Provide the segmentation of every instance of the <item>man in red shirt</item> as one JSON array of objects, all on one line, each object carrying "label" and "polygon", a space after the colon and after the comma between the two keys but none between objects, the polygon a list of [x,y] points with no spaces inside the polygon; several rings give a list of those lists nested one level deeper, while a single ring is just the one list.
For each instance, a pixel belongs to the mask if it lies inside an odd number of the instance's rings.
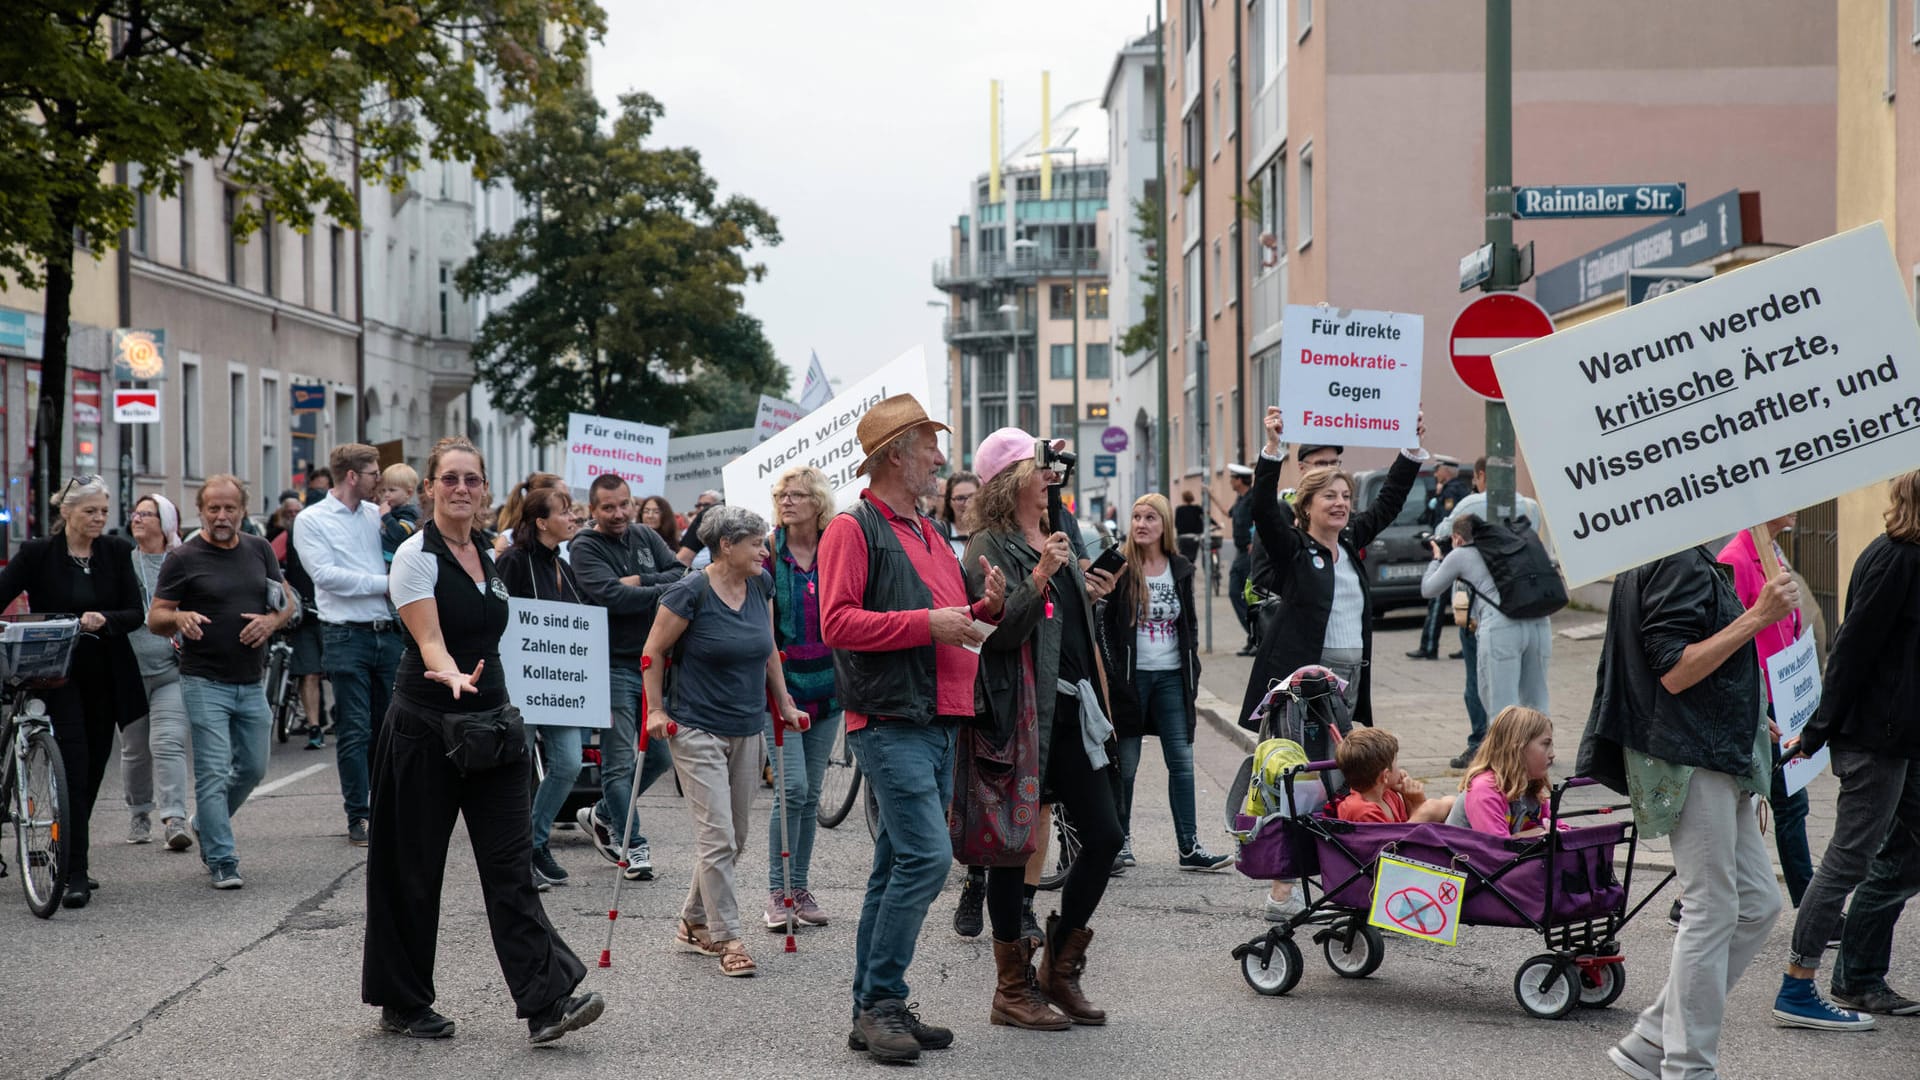
[{"label": "man in red shirt", "polygon": [[945,426],[932,421],[909,394],[877,403],[856,429],[866,459],[857,471],[870,479],[856,506],[832,520],[819,543],[821,637],[834,651],[836,691],[844,710],[848,741],[877,800],[880,824],[857,936],[852,1047],[883,1061],[905,1061],[952,1043],[952,1031],[921,1023],[908,1009],[906,975],[927,910],[944,885],[952,855],[947,827],[958,725],[972,717],[979,645],[987,636],[978,623],[998,621],[1004,599],[1004,578],[989,574],[981,599],[970,601],[961,568],[943,534],[918,509],[916,501],[937,491],[937,472],[945,463],[935,436]]}]

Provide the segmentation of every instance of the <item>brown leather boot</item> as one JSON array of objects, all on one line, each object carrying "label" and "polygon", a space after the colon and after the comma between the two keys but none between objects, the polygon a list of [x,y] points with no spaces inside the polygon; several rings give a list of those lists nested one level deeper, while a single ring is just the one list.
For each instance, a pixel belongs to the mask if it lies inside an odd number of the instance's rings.
[{"label": "brown leather boot", "polygon": [[1106,1012],[1095,1007],[1082,993],[1080,979],[1085,967],[1085,956],[1093,934],[1089,928],[1079,928],[1062,934],[1056,913],[1046,920],[1046,952],[1038,974],[1038,988],[1043,995],[1075,1024],[1096,1026],[1106,1024]]},{"label": "brown leather boot", "polygon": [[990,1014],[991,1024],[1017,1027],[1030,1030],[1060,1031],[1071,1027],[1071,1020],[1050,1007],[1035,986],[1031,942],[1023,938],[1015,942],[992,941],[998,977]]}]

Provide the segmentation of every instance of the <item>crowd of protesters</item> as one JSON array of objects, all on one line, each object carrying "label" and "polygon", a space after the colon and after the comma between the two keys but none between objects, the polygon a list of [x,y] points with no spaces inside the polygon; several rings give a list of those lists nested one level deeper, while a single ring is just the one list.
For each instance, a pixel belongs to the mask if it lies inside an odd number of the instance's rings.
[{"label": "crowd of protesters", "polygon": [[[213,889],[242,888],[240,811],[266,772],[272,722],[261,682],[267,643],[287,640],[311,750],[333,738],[347,845],[369,848],[362,992],[384,1031],[427,1039],[453,1034],[432,986],[440,891],[454,819],[465,819],[505,985],[536,1044],[592,1023],[605,1008],[539,899],[573,877],[552,850],[555,827],[575,829],[630,882],[657,873],[640,796],[671,771],[690,817],[692,846],[672,863],[689,881],[671,939],[734,978],[756,974],[745,925],[825,927],[834,921],[809,880],[823,781],[837,745],[855,756],[876,808],[871,869],[853,933],[849,1046],[882,1061],[908,1061],[955,1039],[908,1004],[915,943],[956,859],[967,865],[954,929],[993,935],[989,1021],[1042,1032],[1105,1024],[1094,930],[1111,877],[1134,864],[1134,782],[1148,736],[1161,748],[1178,869],[1217,872],[1233,861],[1204,845],[1193,767],[1200,671],[1196,555],[1210,525],[1190,493],[1137,497],[1111,563],[1097,565],[1060,509],[1058,447],[1013,427],[991,432],[969,455],[971,471],[948,471],[935,420],[904,394],[875,404],[858,423],[863,491],[843,505],[819,468],[787,467],[771,483],[772,522],[703,491],[687,515],[604,474],[576,499],[559,475],[536,472],[508,486],[500,506],[480,451],[458,437],[440,441],[421,474],[360,443],[336,447],[305,493],[282,492],[262,537],[253,534],[244,480],[214,475],[195,492],[195,529],[166,497],[143,495],[128,513],[129,540],[108,533],[109,494],[98,477],[76,478],[57,493],[58,522],[0,569],[0,606],[26,593],[36,610],[80,613],[71,677],[47,695],[74,802],[66,907],[92,901],[89,821],[118,731],[130,843],[198,853]],[[1920,658],[1920,472],[1894,480],[1886,530],[1857,564],[1817,715],[1798,742],[1777,740],[1765,677],[1767,661],[1802,637],[1798,589],[1743,532],[1717,553],[1697,547],[1619,575],[1577,770],[1629,795],[1642,835],[1671,838],[1680,885],[1669,982],[1609,1056],[1630,1077],[1712,1073],[1729,989],[1758,954],[1782,908],[1755,809],[1770,802],[1790,901],[1800,911],[1773,1016],[1784,1025],[1863,1030],[1876,1014],[1920,1013],[1886,982],[1895,918],[1920,885],[1920,724],[1910,716]],[[1486,511],[1484,461],[1467,478],[1415,446],[1398,455],[1365,508],[1335,446],[1297,446],[1298,480],[1284,492],[1280,410],[1267,410],[1263,453],[1234,472],[1232,593],[1253,667],[1237,720],[1254,730],[1273,686],[1302,670],[1325,676],[1353,724],[1372,727],[1373,598],[1362,555],[1429,472],[1434,546],[1421,591],[1435,603],[1462,588],[1470,734],[1458,799],[1432,798],[1394,766],[1395,740],[1383,731],[1343,746],[1341,760],[1367,776],[1337,811],[1353,821],[1446,819],[1463,827],[1525,829],[1548,828],[1538,798],[1553,759],[1546,617],[1508,618],[1488,559],[1472,542]],[[604,608],[610,713],[575,726],[527,725],[508,698],[498,649],[515,599]],[[1806,838],[1807,795],[1785,792],[1781,763],[1826,745],[1841,783],[1839,829],[1816,871]],[[766,905],[743,914],[737,886],[768,765],[780,785],[766,827]],[[1071,821],[1076,848],[1054,911],[1040,921],[1032,909],[1055,812]],[[1281,880],[1264,899],[1269,920],[1299,915],[1298,889]],[[596,764],[599,797],[565,816],[583,769]],[[1812,983],[1831,946],[1839,949],[1828,996]],[[1437,656],[1439,614],[1430,615],[1417,655]]]}]

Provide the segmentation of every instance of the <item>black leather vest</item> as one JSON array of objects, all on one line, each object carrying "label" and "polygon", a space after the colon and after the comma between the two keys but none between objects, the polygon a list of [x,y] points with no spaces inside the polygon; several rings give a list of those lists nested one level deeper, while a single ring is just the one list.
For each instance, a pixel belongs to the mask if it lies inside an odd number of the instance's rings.
[{"label": "black leather vest", "polygon": [[[931,643],[913,648],[873,652],[833,649],[836,692],[842,707],[872,718],[903,719],[922,724],[932,722],[937,714],[935,647]],[[871,502],[864,498],[848,512],[862,528],[868,555],[868,572],[862,606],[869,611],[927,610],[934,606],[930,590],[895,534],[891,524]],[[922,529],[931,529],[930,520],[923,517],[918,522]]]}]

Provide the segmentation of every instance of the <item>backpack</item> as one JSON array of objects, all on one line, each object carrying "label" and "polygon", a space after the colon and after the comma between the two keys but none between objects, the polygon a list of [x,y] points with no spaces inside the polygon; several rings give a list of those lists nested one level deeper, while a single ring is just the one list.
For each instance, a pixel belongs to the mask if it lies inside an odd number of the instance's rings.
[{"label": "backpack", "polygon": [[1523,516],[1511,519],[1510,526],[1475,518],[1473,522],[1473,543],[1486,565],[1502,599],[1495,607],[1508,618],[1523,619],[1546,617],[1566,607],[1569,598],[1564,582],[1527,518]]}]

